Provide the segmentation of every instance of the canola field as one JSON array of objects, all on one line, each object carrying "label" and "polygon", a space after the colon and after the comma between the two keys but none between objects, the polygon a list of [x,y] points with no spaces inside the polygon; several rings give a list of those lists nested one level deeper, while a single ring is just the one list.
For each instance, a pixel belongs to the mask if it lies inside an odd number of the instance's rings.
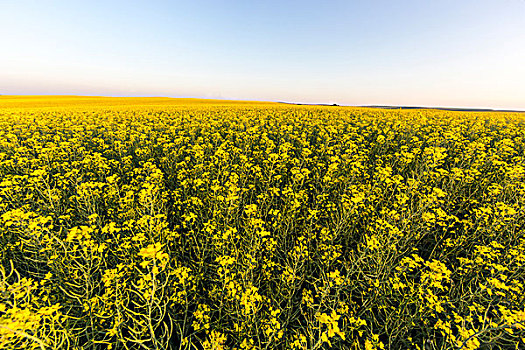
[{"label": "canola field", "polygon": [[296,106],[272,103],[150,98],[26,97],[0,96],[0,349],[350,349],[525,349],[525,114],[457,112],[429,110],[384,110],[342,107]]}]

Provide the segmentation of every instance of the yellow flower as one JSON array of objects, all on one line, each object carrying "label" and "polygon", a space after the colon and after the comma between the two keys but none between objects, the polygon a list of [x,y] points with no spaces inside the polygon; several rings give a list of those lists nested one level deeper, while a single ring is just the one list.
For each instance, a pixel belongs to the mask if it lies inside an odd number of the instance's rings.
[{"label": "yellow flower", "polygon": [[156,257],[157,253],[161,252],[162,247],[162,243],[154,243],[156,244],[151,244],[146,247],[147,248],[142,248],[138,254],[138,255],[143,257],[146,258],[150,258],[152,259]]}]

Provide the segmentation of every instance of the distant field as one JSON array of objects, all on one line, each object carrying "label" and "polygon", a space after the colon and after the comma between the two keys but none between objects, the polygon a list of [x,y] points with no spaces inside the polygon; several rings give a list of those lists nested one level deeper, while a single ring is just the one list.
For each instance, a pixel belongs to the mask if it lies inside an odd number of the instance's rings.
[{"label": "distant field", "polygon": [[157,98],[122,98],[59,96],[0,96],[0,349],[226,349],[525,349],[525,114],[512,113],[411,110],[407,111],[327,106],[300,106],[263,102]]},{"label": "distant field", "polygon": [[15,96],[12,95],[5,96],[0,95],[0,108],[32,108],[55,107],[88,108],[127,106],[171,106],[208,105],[259,105],[276,104],[271,102],[245,101],[222,100],[208,99],[182,98],[150,97],[107,97],[85,96]]}]

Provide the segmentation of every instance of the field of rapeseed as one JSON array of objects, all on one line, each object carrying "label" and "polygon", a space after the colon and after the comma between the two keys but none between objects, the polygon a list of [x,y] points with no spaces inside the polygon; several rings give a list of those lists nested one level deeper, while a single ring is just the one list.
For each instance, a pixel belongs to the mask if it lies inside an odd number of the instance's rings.
[{"label": "field of rapeseed", "polygon": [[82,98],[0,98],[0,349],[420,349],[525,349],[525,114],[466,113],[425,110],[406,111],[189,100]]}]

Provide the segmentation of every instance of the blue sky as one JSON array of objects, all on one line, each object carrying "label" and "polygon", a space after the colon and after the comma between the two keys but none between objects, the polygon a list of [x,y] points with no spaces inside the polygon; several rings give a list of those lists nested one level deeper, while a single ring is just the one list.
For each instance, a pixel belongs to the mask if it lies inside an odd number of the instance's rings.
[{"label": "blue sky", "polygon": [[0,0],[0,94],[78,94],[82,95],[199,97],[361,105],[371,104],[479,107],[525,109],[525,0],[353,1],[201,1],[54,1]]}]

